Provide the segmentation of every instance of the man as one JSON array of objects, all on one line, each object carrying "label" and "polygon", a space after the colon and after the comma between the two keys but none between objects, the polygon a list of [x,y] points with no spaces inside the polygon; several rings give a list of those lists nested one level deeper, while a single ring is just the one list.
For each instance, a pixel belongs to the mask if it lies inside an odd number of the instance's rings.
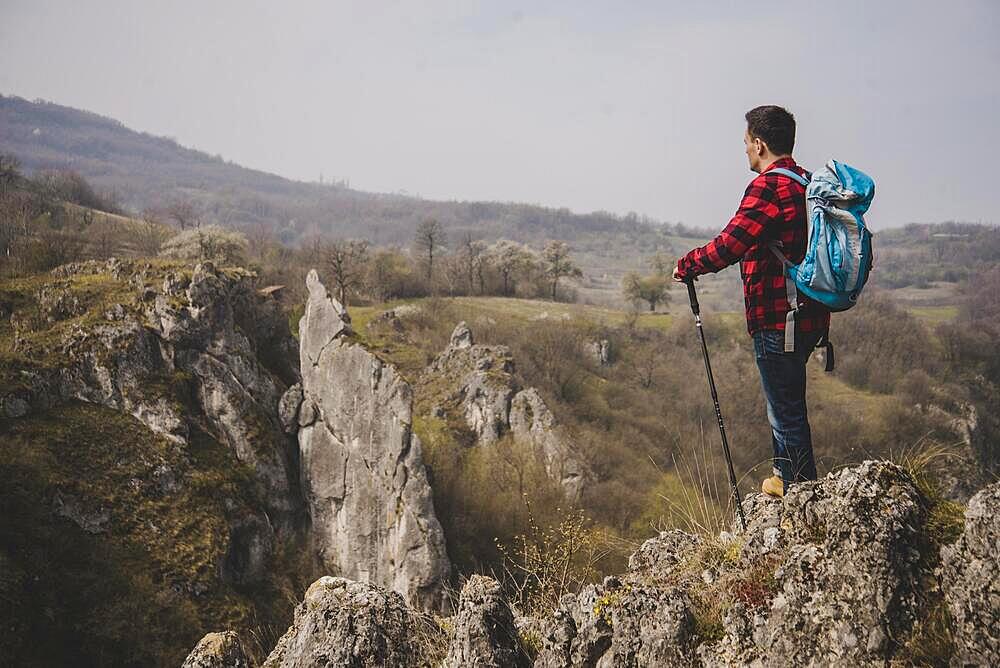
[{"label": "man", "polygon": [[790,176],[773,172],[774,168],[783,168],[808,177],[807,172],[795,163],[792,157],[795,135],[795,120],[787,110],[776,106],[761,106],[746,113],[747,127],[744,138],[750,170],[759,173],[748,186],[736,214],[718,236],[704,246],[693,250],[679,260],[672,277],[678,281],[692,280],[698,275],[719,271],[737,261],[741,262],[748,331],[751,336],[765,396],[774,452],[773,475],[763,481],[762,492],[781,498],[790,484],[817,478],[806,405],[806,363],[813,349],[829,329],[829,311],[821,304],[799,295],[799,309],[794,314],[794,352],[785,352],[786,317],[790,309],[786,296],[784,267],[770,246],[775,246],[793,263],[800,263],[804,256],[807,232],[807,215],[804,187]]}]

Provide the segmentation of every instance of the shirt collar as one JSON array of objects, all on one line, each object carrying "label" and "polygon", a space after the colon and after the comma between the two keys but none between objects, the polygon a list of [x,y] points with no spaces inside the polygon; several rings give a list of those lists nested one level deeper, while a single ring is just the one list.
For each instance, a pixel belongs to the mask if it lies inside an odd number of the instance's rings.
[{"label": "shirt collar", "polygon": [[774,168],[783,168],[788,169],[797,166],[795,160],[790,157],[782,157],[772,163],[761,172],[761,175]]}]

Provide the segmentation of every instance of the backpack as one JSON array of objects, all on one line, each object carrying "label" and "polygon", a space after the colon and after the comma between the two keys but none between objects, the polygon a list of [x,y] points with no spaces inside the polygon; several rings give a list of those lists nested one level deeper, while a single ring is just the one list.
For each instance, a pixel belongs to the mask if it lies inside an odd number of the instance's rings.
[{"label": "backpack", "polygon": [[[786,293],[790,307],[786,322],[785,351],[794,351],[794,315],[798,308],[798,291],[834,311],[844,311],[855,305],[866,282],[872,265],[872,236],[863,219],[874,195],[875,185],[869,176],[843,163],[831,160],[808,179],[788,169],[776,168],[770,171],[782,174],[796,180],[806,188],[808,225],[805,257],[798,265],[792,264],[779,249],[780,243],[770,243],[770,248],[783,264],[786,277]],[[832,350],[826,340],[822,345],[828,346],[827,368],[832,371]]]}]

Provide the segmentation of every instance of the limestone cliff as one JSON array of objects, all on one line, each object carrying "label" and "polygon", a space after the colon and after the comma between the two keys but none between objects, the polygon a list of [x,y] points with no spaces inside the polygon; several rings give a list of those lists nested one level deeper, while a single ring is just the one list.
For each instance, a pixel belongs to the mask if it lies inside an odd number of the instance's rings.
[{"label": "limestone cliff", "polygon": [[307,558],[302,558],[295,440],[283,433],[277,417],[278,401],[288,384],[297,381],[294,341],[278,304],[256,292],[255,276],[247,270],[156,261],[109,261],[66,265],[49,274],[5,281],[0,291],[0,472],[5,529],[0,551],[2,599],[9,602],[0,620],[16,640],[0,647],[0,665],[61,665],[70,659],[79,663],[178,665],[209,619],[242,629],[283,621],[290,610],[283,592],[297,589],[296,580],[315,577]]},{"label": "limestone cliff", "polygon": [[[15,348],[25,355],[53,359],[53,364],[31,364],[21,370],[20,383],[8,388],[0,400],[8,417],[22,417],[32,410],[75,399],[130,414],[155,433],[179,445],[188,444],[200,416],[211,434],[232,449],[238,460],[250,466],[265,485],[272,522],[288,527],[297,502],[291,486],[290,444],[277,423],[277,402],[296,372],[287,362],[296,345],[278,308],[255,294],[251,273],[241,270],[219,271],[210,263],[199,264],[192,270],[110,260],[106,263],[89,262],[61,267],[54,272],[55,280],[41,285],[36,294],[40,311],[60,338],[55,346],[44,346],[24,330],[32,326],[15,313]],[[83,286],[106,280],[109,301],[92,310],[74,292],[74,280]],[[260,362],[266,355],[271,369]]]},{"label": "limestone cliff", "polygon": [[569,500],[576,501],[588,476],[586,465],[575,451],[569,434],[562,429],[538,392],[535,388],[522,388],[515,377],[515,363],[507,346],[475,344],[471,329],[463,322],[456,326],[447,348],[439,354],[427,368],[419,381],[421,388],[429,388],[426,393],[443,395],[435,411],[453,410],[459,413],[480,446],[488,446],[507,434],[530,447],[542,462],[549,477],[561,486]]},{"label": "limestone cliff", "polygon": [[436,610],[444,605],[444,587],[451,573],[442,530],[436,517],[418,438],[412,432],[412,390],[395,369],[368,351],[351,336],[349,316],[311,270],[307,279],[309,298],[299,327],[302,386],[291,388],[282,402],[282,421],[288,430],[298,430],[301,486],[312,524],[311,535],[327,572],[356,580],[374,583],[403,594],[412,605]]}]

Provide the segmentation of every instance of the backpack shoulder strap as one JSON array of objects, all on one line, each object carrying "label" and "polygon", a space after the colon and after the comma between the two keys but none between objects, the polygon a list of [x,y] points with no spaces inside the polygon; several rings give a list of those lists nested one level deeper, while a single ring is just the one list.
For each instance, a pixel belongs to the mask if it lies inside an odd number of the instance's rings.
[{"label": "backpack shoulder strap", "polygon": [[[795,322],[795,316],[800,306],[795,281],[787,272],[783,272],[785,281],[786,293],[789,309],[786,315],[784,352],[794,352]],[[766,173],[775,173],[784,175],[794,180],[804,187],[808,186],[811,179],[801,175],[789,169],[779,167],[767,171]],[[781,242],[773,242],[767,245],[784,267],[790,267],[794,266],[779,249]]]},{"label": "backpack shoulder strap", "polygon": [[767,173],[775,173],[784,175],[789,177],[801,184],[805,188],[811,179],[798,174],[791,170],[779,167],[767,171]]}]

